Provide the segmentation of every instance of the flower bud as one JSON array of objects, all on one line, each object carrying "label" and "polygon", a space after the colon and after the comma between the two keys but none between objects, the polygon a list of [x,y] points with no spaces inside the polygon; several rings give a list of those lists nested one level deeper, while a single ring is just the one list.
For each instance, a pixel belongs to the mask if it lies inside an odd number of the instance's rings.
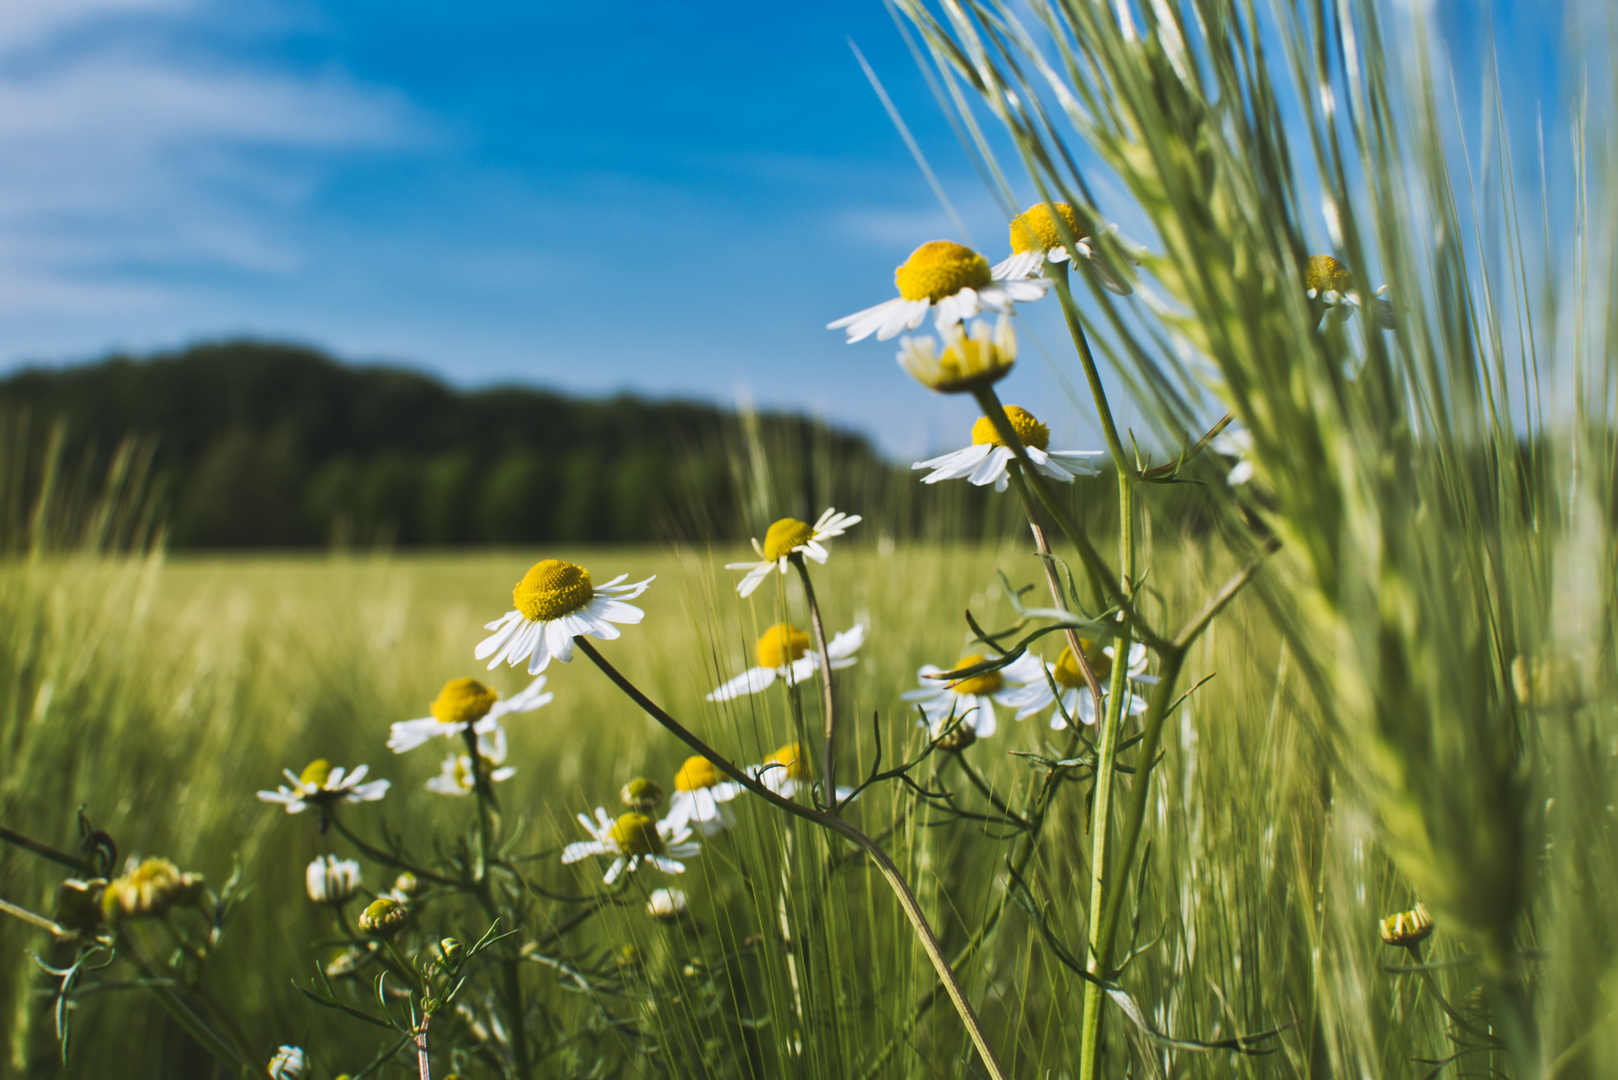
[{"label": "flower bud", "polygon": [[361,931],[370,936],[385,940],[391,939],[404,929],[408,922],[408,910],[404,905],[389,897],[382,897],[372,902],[359,917],[358,924]]},{"label": "flower bud", "polygon": [[1418,902],[1412,910],[1388,916],[1380,921],[1380,935],[1385,944],[1403,947],[1411,947],[1426,939],[1433,932],[1434,922],[1424,904]]},{"label": "flower bud", "polygon": [[89,880],[67,879],[57,886],[53,918],[56,923],[66,929],[82,932],[94,930],[103,920],[102,904],[104,891],[108,883],[104,878],[94,878]]},{"label": "flower bud", "polygon": [[402,903],[422,890],[422,885],[416,875],[407,871],[401,873],[396,877],[391,894],[397,900]]},{"label": "flower bud", "polygon": [[625,784],[619,793],[623,804],[630,809],[643,812],[652,810],[662,802],[665,793],[661,785],[650,779],[643,777],[636,777]]},{"label": "flower bud", "polygon": [[107,885],[102,895],[103,916],[110,922],[127,918],[160,917],[176,906],[195,904],[201,900],[206,887],[202,875],[181,872],[170,860],[159,858],[148,858],[133,867],[127,872]]},{"label": "flower bud", "polygon": [[341,905],[351,899],[358,893],[361,883],[361,868],[355,860],[342,860],[330,855],[317,857],[306,869],[306,887],[310,899],[317,904]]},{"label": "flower bud", "polygon": [[686,912],[688,905],[686,893],[681,889],[658,888],[650,894],[647,906],[648,914],[661,921],[670,922],[677,920]]},{"label": "flower bud", "polygon": [[445,937],[440,940],[439,945],[440,954],[446,967],[452,971],[459,967],[464,958],[465,948],[461,941],[452,937]]},{"label": "flower bud", "polygon": [[306,1065],[306,1056],[301,1048],[289,1045],[282,1045],[267,1065],[268,1075],[274,1080],[300,1080],[305,1075]]}]

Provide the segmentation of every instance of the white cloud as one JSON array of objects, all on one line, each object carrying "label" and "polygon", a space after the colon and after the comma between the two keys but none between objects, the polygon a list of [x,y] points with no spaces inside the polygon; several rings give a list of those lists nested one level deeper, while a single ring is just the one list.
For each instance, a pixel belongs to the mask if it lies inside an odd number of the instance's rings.
[{"label": "white cloud", "polygon": [[327,167],[342,154],[398,146],[414,139],[421,125],[398,95],[337,75],[279,70],[226,55],[199,56],[193,40],[183,51],[176,40],[204,11],[186,0],[7,0],[0,8],[0,313],[151,308],[165,297],[165,287],[149,282],[131,284],[127,271],[289,273],[301,265],[298,243],[282,223],[317,190]]}]

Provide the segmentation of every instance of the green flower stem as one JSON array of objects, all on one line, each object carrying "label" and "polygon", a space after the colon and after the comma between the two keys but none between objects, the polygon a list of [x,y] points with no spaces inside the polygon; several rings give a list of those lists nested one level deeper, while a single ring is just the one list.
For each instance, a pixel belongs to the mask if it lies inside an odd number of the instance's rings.
[{"label": "green flower stem", "polygon": [[128,935],[123,934],[119,943],[125,947],[119,950],[147,980],[149,988],[165,1010],[180,1026],[219,1062],[235,1066],[238,1072],[254,1072],[264,1075],[266,1070],[255,1063],[243,1049],[235,1044],[226,1036],[214,1030],[203,1017],[198,1014],[170,984],[173,979],[159,971],[148,961]]},{"label": "green flower stem", "polygon": [[803,555],[795,551],[788,560],[797,568],[805,591],[805,596],[820,662],[818,666],[823,703],[823,800],[829,812],[836,813],[837,807],[835,764],[835,727],[833,690],[830,663],[822,618]]},{"label": "green flower stem", "polygon": [[88,861],[56,849],[10,829],[0,826],[0,840],[20,847],[34,854],[69,868],[87,877],[96,876],[96,867]]},{"label": "green flower stem", "polygon": [[5,913],[46,931],[58,938],[68,936],[69,932],[50,919],[7,901],[0,899],[0,913]]},{"label": "green flower stem", "polygon": [[464,888],[466,884],[463,880],[443,875],[413,864],[391,853],[371,845],[347,828],[336,815],[333,807],[326,807],[327,819],[338,832],[359,850],[377,863],[409,872],[421,879],[454,888]]},{"label": "green flower stem", "polygon": [[839,834],[864,850],[888,883],[946,989],[992,1080],[1007,1080],[1007,1074],[995,1056],[981,1024],[971,1006],[917,900],[889,855],[875,840],[841,818],[781,797],[723,756],[665,712],[613,667],[584,636],[574,638],[575,645],[601,669],[603,673],[646,713],[748,791],[780,810]]},{"label": "green flower stem", "polygon": [[1026,832],[1033,828],[1032,823],[1011,809],[1003,799],[996,795],[962,753],[955,753],[953,757],[974,787],[1008,820]]},{"label": "green flower stem", "polygon": [[1133,465],[1126,454],[1107,400],[1104,387],[1084,330],[1079,312],[1071,294],[1068,279],[1069,262],[1053,263],[1046,262],[1046,277],[1052,281],[1087,379],[1114,466],[1120,477],[1134,477]]}]

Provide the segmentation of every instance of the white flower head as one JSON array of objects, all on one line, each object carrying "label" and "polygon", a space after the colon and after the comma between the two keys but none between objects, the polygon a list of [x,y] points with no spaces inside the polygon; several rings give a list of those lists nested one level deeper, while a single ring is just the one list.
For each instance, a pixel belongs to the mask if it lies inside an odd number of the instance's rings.
[{"label": "white flower head", "polygon": [[[1009,484],[1008,465],[1017,458],[988,417],[980,417],[972,428],[972,445],[928,460],[913,463],[912,469],[932,469],[921,481],[930,484],[949,479],[965,478],[977,486],[993,484],[996,491],[1004,492]],[[1058,481],[1069,482],[1077,475],[1094,475],[1097,470],[1089,459],[1099,456],[1103,451],[1049,451],[1049,429],[1024,408],[1005,405],[1005,412],[1035,468],[1042,474]]]},{"label": "white flower head", "polygon": [[689,824],[698,835],[709,836],[731,825],[734,817],[729,807],[720,805],[734,800],[743,789],[740,784],[730,779],[706,758],[699,755],[688,758],[676,774],[674,780],[675,793],[671,799],[666,820],[671,829],[682,829]]},{"label": "white flower head", "polygon": [[[813,783],[813,769],[801,743],[794,742],[782,746],[766,757],[765,762],[747,768],[753,778],[783,798],[793,798],[801,787],[805,787]],[[851,797],[856,789],[839,786],[836,792],[837,800],[841,802]]]},{"label": "white flower head", "polygon": [[[785,622],[769,628],[760,639],[755,648],[758,665],[731,679],[707,695],[708,701],[724,701],[759,692],[783,678],[789,686],[803,681],[819,669],[821,658],[818,652],[810,648],[811,640],[807,634]],[[857,625],[836,635],[826,646],[829,667],[833,670],[849,667],[857,662],[853,655],[864,643],[866,631],[864,624]]]},{"label": "white flower head", "polygon": [[283,774],[291,784],[290,788],[282,784],[275,792],[261,790],[256,794],[260,800],[284,805],[288,814],[302,812],[308,805],[325,806],[337,802],[355,803],[378,800],[384,797],[391,783],[384,779],[366,783],[362,782],[368,771],[368,765],[359,765],[349,774],[341,767],[334,767],[324,759],[317,759],[305,767],[301,774],[294,774],[289,770],[283,770]]},{"label": "white flower head", "polygon": [[1226,477],[1226,484],[1233,487],[1247,483],[1253,477],[1255,469],[1251,456],[1253,449],[1253,434],[1238,421],[1233,421],[1208,444],[1211,450],[1235,461]]},{"label": "white flower head", "polygon": [[987,319],[974,320],[969,332],[961,322],[939,327],[939,340],[930,336],[901,338],[897,361],[901,367],[921,384],[939,393],[964,393],[994,384],[1010,372],[1017,358],[1017,341],[1010,320],[1002,315],[991,330]]},{"label": "white flower head", "polygon": [[[1064,649],[1056,663],[1044,665],[1050,676],[1050,681],[1040,675],[1015,692],[1006,696],[1004,703],[1016,709],[1016,719],[1021,720],[1052,706],[1058,700],[1050,688],[1053,680],[1059,692],[1062,708],[1053,712],[1050,722],[1053,729],[1062,730],[1068,726],[1063,714],[1077,719],[1088,726],[1097,722],[1093,699],[1070,647]],[[1115,646],[1097,648],[1095,643],[1081,638],[1080,643],[1091,669],[1102,689],[1105,707],[1115,656]],[[1128,677],[1132,684],[1151,685],[1157,682],[1156,678],[1146,674],[1149,659],[1145,645],[1135,641],[1130,647]],[[1141,715],[1149,706],[1144,698],[1130,690],[1124,704],[1124,715]]]},{"label": "white flower head", "polygon": [[610,886],[625,871],[634,872],[645,862],[668,874],[684,873],[684,861],[699,855],[700,848],[688,827],[674,827],[667,819],[657,821],[646,815],[631,810],[615,819],[608,816],[604,808],[596,807],[594,823],[582,813],[576,817],[593,839],[566,845],[561,862],[568,864],[593,856],[608,856],[614,859],[602,880]]},{"label": "white flower head", "polygon": [[837,513],[833,508],[828,508],[813,525],[791,518],[780,519],[771,525],[762,544],[754,537],[752,543],[761,561],[726,564],[727,569],[748,571],[736,588],[742,597],[748,597],[766,579],[772,569],[778,569],[781,574],[787,574],[791,556],[799,555],[825,565],[829,555],[822,542],[842,535],[847,528],[861,521],[862,516]]},{"label": "white flower head", "polygon": [[281,1045],[266,1067],[271,1080],[302,1080],[306,1070],[306,1056],[301,1048],[289,1045]]},{"label": "white flower head", "polygon": [[357,895],[361,885],[361,867],[357,861],[340,859],[330,854],[318,857],[309,864],[306,871],[306,888],[311,901],[318,904],[340,905]]},{"label": "white flower head", "polygon": [[641,595],[655,578],[625,585],[626,573],[600,586],[595,586],[587,569],[561,560],[550,559],[534,564],[513,591],[515,609],[484,627],[494,632],[477,646],[474,654],[479,661],[488,658],[490,671],[503,661],[517,667],[526,658],[530,675],[542,672],[553,658],[567,664],[572,658],[574,637],[585,636],[612,641],[622,634],[614,624],[639,624],[645,612],[625,602]]},{"label": "white flower head", "polygon": [[1033,679],[1042,679],[1040,662],[1037,657],[1026,653],[1001,668],[962,678],[945,680],[937,677],[949,672],[965,670],[985,662],[988,658],[980,654],[970,654],[962,657],[953,668],[943,669],[931,664],[923,665],[917,672],[923,687],[901,694],[903,700],[917,703],[925,716],[932,737],[937,738],[954,724],[969,728],[979,737],[992,736],[998,728],[994,704],[1010,705],[1009,695]]},{"label": "white flower head", "polygon": [[454,739],[470,727],[479,736],[498,727],[500,717],[535,710],[551,702],[555,695],[543,692],[547,677],[539,675],[528,687],[509,699],[501,699],[498,693],[477,680],[463,677],[448,681],[429,707],[430,716],[392,723],[388,745],[395,753],[401,753],[424,744],[436,735]]},{"label": "white flower head", "polygon": [[[1118,295],[1131,295],[1132,287],[1097,249],[1089,228],[1075,209],[1067,203],[1043,203],[1035,205],[1013,219],[1009,230],[1012,255],[991,269],[996,278],[1017,279],[1036,277],[1042,273],[1047,262],[1057,264],[1069,262],[1073,253],[1086,260],[1105,288]],[[1058,218],[1075,245],[1071,252],[1063,238],[1063,228],[1058,225]],[[1107,231],[1117,232],[1115,224]]]},{"label": "white flower head", "polygon": [[[426,781],[427,790],[443,795],[462,796],[469,794],[476,789],[473,758],[467,753],[450,752],[443,761],[440,775]],[[491,782],[503,782],[516,773],[515,767],[502,766],[507,754],[507,742],[503,728],[496,723],[493,727],[483,731],[478,735],[477,748],[483,769]]]},{"label": "white flower head", "polygon": [[1043,298],[1049,283],[1041,279],[1010,279],[996,272],[982,255],[961,244],[942,240],[921,244],[895,272],[895,280],[900,296],[828,324],[828,329],[846,328],[848,343],[860,341],[874,333],[879,341],[889,340],[903,331],[913,331],[931,311],[936,310],[935,322],[940,328],[978,315],[984,309],[1008,314],[1014,302],[1029,302]]},{"label": "white flower head", "polygon": [[686,892],[677,888],[659,888],[648,894],[647,913],[660,921],[672,922],[684,915],[688,907]]}]

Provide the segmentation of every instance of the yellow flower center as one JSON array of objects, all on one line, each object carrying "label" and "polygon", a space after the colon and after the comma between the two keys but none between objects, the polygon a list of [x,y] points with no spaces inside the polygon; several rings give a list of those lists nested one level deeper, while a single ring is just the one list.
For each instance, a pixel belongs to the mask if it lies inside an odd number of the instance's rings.
[{"label": "yellow flower center", "polygon": [[316,759],[308,764],[299,776],[299,785],[312,785],[317,788],[323,787],[333,769],[332,765],[326,759]]},{"label": "yellow flower center", "polygon": [[1304,282],[1307,289],[1316,290],[1317,294],[1332,291],[1342,294],[1348,292],[1352,284],[1352,278],[1346,266],[1332,256],[1323,254],[1311,257],[1306,265],[1304,276]]},{"label": "yellow flower center", "polygon": [[[1067,688],[1078,688],[1086,685],[1082,672],[1070,647],[1064,649],[1055,666],[1054,677],[1058,684]],[[1080,638],[1080,644],[1087,661],[1098,682],[1103,684],[1110,678],[1112,661],[1093,641]]]},{"label": "yellow flower center", "polygon": [[772,524],[767,531],[763,546],[764,555],[766,559],[773,561],[790,555],[794,549],[808,542],[813,537],[813,527],[806,523],[792,518],[783,518]]},{"label": "yellow flower center", "polygon": [[499,697],[496,692],[475,679],[463,677],[448,681],[430,706],[430,711],[433,717],[445,724],[463,724],[475,722],[487,714]]},{"label": "yellow flower center", "polygon": [[765,759],[765,765],[783,767],[769,769],[771,773],[782,774],[795,780],[806,780],[810,775],[806,758],[799,743],[794,742],[780,747]]},{"label": "yellow flower center", "polygon": [[[1013,253],[1021,253],[1033,250],[1050,251],[1064,247],[1061,232],[1056,220],[1058,215],[1075,241],[1086,233],[1074,208],[1065,203],[1034,205],[1011,221],[1010,228],[1010,242]],[[1052,204],[1056,210],[1052,214]]]},{"label": "yellow flower center", "polygon": [[941,240],[926,243],[917,248],[895,272],[895,281],[901,296],[907,300],[927,299],[936,303],[967,288],[981,289],[992,281],[990,266],[986,258],[964,245]]},{"label": "yellow flower center", "polygon": [[[948,687],[961,695],[990,695],[1003,689],[1005,685],[1005,678],[999,669],[947,683]],[[968,654],[960,659],[952,670],[959,670],[983,663],[986,658],[979,654]]]},{"label": "yellow flower center", "polygon": [[457,786],[463,789],[471,789],[475,783],[474,776],[470,768],[471,760],[469,755],[459,755],[456,759],[452,775],[453,779]]},{"label": "yellow flower center", "polygon": [[[1016,406],[1005,406],[1005,412],[1014,430],[1024,445],[1042,450],[1047,449],[1049,444],[1049,429],[1023,408]],[[991,420],[985,416],[975,422],[972,431],[973,444],[985,444],[1004,447],[1005,443]]]},{"label": "yellow flower center", "polygon": [[756,654],[761,667],[773,669],[782,668],[803,657],[811,644],[808,635],[783,622],[770,627],[757,643]]},{"label": "yellow flower center", "polygon": [[653,819],[637,812],[628,812],[617,818],[610,830],[609,835],[620,851],[626,854],[643,855],[660,853],[665,848]]},{"label": "yellow flower center", "polygon": [[535,564],[513,590],[514,605],[529,621],[551,621],[580,609],[592,599],[594,591],[589,572],[580,566],[560,560],[548,559]]},{"label": "yellow flower center", "polygon": [[713,787],[724,781],[724,776],[711,761],[701,756],[692,756],[686,760],[677,773],[674,781],[677,790],[692,791]]}]

